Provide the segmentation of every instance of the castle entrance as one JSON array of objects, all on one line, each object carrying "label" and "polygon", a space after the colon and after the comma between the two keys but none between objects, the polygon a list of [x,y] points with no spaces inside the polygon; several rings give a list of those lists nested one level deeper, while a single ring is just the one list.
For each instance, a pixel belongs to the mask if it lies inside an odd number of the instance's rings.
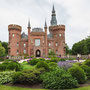
[{"label": "castle entrance", "polygon": [[41,51],[40,50],[36,50],[36,57],[40,57],[41,55]]}]

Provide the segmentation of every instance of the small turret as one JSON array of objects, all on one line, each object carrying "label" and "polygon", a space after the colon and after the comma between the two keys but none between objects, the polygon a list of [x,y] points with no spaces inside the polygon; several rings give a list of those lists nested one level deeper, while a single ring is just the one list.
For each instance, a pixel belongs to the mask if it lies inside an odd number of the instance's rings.
[{"label": "small turret", "polygon": [[30,23],[30,19],[28,22],[28,28],[31,28]]}]

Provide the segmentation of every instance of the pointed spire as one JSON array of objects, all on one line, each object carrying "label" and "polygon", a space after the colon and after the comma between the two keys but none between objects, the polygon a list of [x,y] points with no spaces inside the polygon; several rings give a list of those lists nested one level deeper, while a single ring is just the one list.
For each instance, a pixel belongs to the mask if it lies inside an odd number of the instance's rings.
[{"label": "pointed spire", "polygon": [[54,3],[53,5],[52,13],[51,17],[52,15],[51,20],[50,24],[51,22],[51,26],[56,26],[57,24],[56,13],[55,12]]},{"label": "pointed spire", "polygon": [[55,13],[54,3],[53,6],[52,13]]},{"label": "pointed spire", "polygon": [[28,21],[28,28],[32,27],[30,25],[30,18]]},{"label": "pointed spire", "polygon": [[45,21],[45,26],[43,27],[47,27],[46,18]]}]

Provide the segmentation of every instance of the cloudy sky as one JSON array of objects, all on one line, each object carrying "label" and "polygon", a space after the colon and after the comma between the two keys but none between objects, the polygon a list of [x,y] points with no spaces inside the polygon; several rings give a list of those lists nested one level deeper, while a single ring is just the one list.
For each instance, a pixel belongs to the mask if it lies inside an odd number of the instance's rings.
[{"label": "cloudy sky", "polygon": [[0,40],[3,41],[7,41],[8,43],[8,25],[11,24],[17,24],[22,26],[22,32],[23,30],[26,34],[27,32],[28,17],[29,19],[30,17],[31,26],[32,28],[36,27],[40,27],[42,28],[44,27],[45,17],[47,21],[47,25],[50,26],[51,14],[53,2],[55,7],[57,18],[58,24],[65,24],[66,26],[66,42],[69,46],[71,48],[74,43],[79,41],[85,38],[90,35],[90,0],[0,0]]}]

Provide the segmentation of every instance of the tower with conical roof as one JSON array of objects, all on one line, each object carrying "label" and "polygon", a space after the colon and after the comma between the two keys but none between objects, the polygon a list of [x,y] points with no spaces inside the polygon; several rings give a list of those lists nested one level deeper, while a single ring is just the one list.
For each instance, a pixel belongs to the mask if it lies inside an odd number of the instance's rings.
[{"label": "tower with conical roof", "polygon": [[54,3],[53,6],[52,13],[51,22],[51,26],[56,26],[57,24],[56,13],[55,12]]}]

